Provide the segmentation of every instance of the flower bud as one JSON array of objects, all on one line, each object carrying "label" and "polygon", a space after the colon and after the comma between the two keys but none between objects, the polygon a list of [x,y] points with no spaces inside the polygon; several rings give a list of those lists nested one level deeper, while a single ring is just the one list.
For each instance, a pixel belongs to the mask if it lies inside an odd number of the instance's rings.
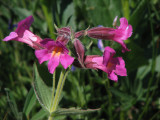
[{"label": "flower bud", "polygon": [[66,45],[69,41],[70,40],[69,36],[61,35],[59,35],[56,40],[56,41],[60,41],[63,45]]},{"label": "flower bud", "polygon": [[85,30],[81,30],[83,31],[76,32],[74,36],[76,38],[78,38],[85,35]]},{"label": "flower bud", "polygon": [[58,33],[58,35],[60,35],[71,36],[71,28],[70,27],[66,27],[60,28],[56,27],[56,29]]},{"label": "flower bud", "polygon": [[84,67],[84,60],[85,50],[83,45],[80,41],[79,39],[75,38],[74,42],[75,52],[76,50],[76,55],[78,59],[78,60],[82,67]]}]

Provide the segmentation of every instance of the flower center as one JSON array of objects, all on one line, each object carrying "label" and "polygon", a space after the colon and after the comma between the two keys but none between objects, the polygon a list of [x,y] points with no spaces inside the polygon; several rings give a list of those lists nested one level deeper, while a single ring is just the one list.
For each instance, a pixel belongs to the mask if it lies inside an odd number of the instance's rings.
[{"label": "flower center", "polygon": [[114,64],[111,62],[109,62],[107,66],[108,69],[113,69]]},{"label": "flower center", "polygon": [[55,56],[55,57],[60,56],[61,53],[63,49],[60,47],[55,47],[53,51],[52,52],[52,57]]}]

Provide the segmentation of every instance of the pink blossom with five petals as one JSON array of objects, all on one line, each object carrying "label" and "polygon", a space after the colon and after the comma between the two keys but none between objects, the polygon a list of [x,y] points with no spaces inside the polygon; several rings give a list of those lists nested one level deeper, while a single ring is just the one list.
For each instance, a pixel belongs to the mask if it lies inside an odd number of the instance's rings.
[{"label": "pink blossom with five petals", "polygon": [[123,76],[127,76],[127,72],[125,67],[125,63],[123,59],[121,58],[123,57],[117,57],[113,58],[113,57],[115,54],[116,53],[115,50],[109,47],[106,47],[104,51],[103,57],[96,55],[92,55],[88,56],[87,55],[84,63],[86,67],[86,68],[97,69],[99,69],[107,73],[108,74],[108,78],[112,80],[117,82],[118,80],[117,74],[118,75]]},{"label": "pink blossom with five petals", "polygon": [[56,68],[59,64],[59,61],[65,69],[70,65],[73,63],[74,59],[74,58],[68,55],[69,52],[67,48],[59,41],[54,41],[51,39],[47,38],[45,39],[40,43],[43,45],[44,49],[39,50],[35,50],[35,54],[40,64],[44,62],[45,61],[49,61],[48,64],[48,68],[50,73],[53,74]]}]

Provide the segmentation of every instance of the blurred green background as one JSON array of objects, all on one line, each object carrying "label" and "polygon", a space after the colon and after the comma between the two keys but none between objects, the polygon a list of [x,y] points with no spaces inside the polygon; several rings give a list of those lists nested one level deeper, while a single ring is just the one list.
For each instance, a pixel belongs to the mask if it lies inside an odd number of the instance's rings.
[{"label": "blurred green background", "polygon": [[[20,120],[19,116],[23,116],[23,120],[46,120],[47,118],[45,111],[40,106],[33,93],[32,87],[33,77],[33,65],[34,61],[37,61],[34,54],[34,50],[29,47],[25,44],[14,41],[4,42],[1,40],[6,36],[8,36],[11,31],[15,30],[18,22],[32,14],[35,20],[31,27],[31,31],[43,38],[50,37],[56,39],[54,24],[55,24],[59,27],[71,26],[73,30],[77,31],[86,29],[88,26],[93,27],[100,25],[111,27],[115,16],[122,17],[126,17],[133,28],[133,36],[126,41],[127,47],[132,51],[122,54],[121,51],[121,47],[116,43],[113,44],[118,56],[122,56],[125,59],[128,76],[126,77],[120,77],[117,83],[107,80],[107,75],[101,71],[76,69],[68,75],[64,88],[62,101],[60,102],[60,106],[66,108],[74,107],[86,109],[87,108],[101,108],[100,111],[86,115],[67,116],[63,116],[55,118],[57,120],[65,119],[66,120],[160,120],[160,51],[159,45],[160,39],[160,0],[0,0],[0,79],[0,120]],[[92,41],[93,41],[91,48],[85,54],[93,54],[102,55],[103,53],[97,48],[97,40],[85,37],[86,38],[81,39],[82,43],[86,46]],[[47,68],[44,63],[39,68],[44,70],[40,72],[46,83],[50,86],[52,85],[52,75],[47,74]],[[24,115],[25,106],[29,105],[25,103],[29,90],[32,97],[30,105],[30,110]],[[103,41],[106,46],[111,44],[107,41]],[[60,66],[57,70],[58,71],[62,70]]]}]

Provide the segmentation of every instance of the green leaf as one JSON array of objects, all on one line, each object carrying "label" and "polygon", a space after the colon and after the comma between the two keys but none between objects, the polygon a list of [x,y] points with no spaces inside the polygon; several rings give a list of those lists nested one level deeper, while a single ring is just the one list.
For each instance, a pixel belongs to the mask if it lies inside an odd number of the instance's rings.
[{"label": "green leaf", "polygon": [[[139,67],[137,72],[136,79],[143,80],[147,75],[147,73],[148,75],[151,70],[152,63],[152,59],[149,59],[148,62],[149,63],[143,66]],[[158,64],[159,62],[157,61],[160,61],[160,54],[158,57],[157,55],[156,62],[157,62],[156,65],[155,70],[156,72],[160,72],[160,64]]]},{"label": "green leaf", "polygon": [[144,14],[147,3],[147,0],[141,0],[138,4],[138,5],[132,14],[129,20],[129,22],[133,27],[134,30],[138,24],[141,20],[142,19],[144,18],[143,14]]},{"label": "green leaf", "polygon": [[55,115],[54,120],[66,120],[66,116],[56,116]]},{"label": "green leaf", "polygon": [[43,107],[48,111],[49,111],[51,102],[51,94],[52,96],[50,88],[46,85],[39,75],[36,64],[34,64],[34,85],[33,83],[34,87],[34,90],[37,98],[42,107]]},{"label": "green leaf", "polygon": [[23,113],[19,112],[18,111],[17,105],[13,96],[9,89],[5,88],[5,90],[7,94],[7,99],[12,112],[14,115],[16,119],[17,120],[22,120],[22,114]]},{"label": "green leaf", "polygon": [[74,12],[75,12],[74,5],[72,2],[71,4],[69,4],[63,13],[62,18],[62,26],[64,26],[68,25],[72,27],[74,29],[76,29],[75,17]]},{"label": "green leaf", "polygon": [[160,61],[159,63],[160,59],[160,55],[158,56],[157,56],[156,60],[156,64],[155,71],[160,72]]},{"label": "green leaf", "polygon": [[146,75],[151,71],[151,64],[147,65],[145,65],[138,68],[137,72],[136,79],[143,80]]},{"label": "green leaf", "polygon": [[125,110],[129,109],[134,103],[134,102],[136,98],[135,98],[131,95],[127,93],[123,93],[123,92],[119,90],[114,88],[110,88],[110,91],[118,98],[122,105],[122,109]]},{"label": "green leaf", "polygon": [[[34,15],[34,19],[33,26],[41,30],[41,32],[40,30],[41,34],[47,33],[47,25],[46,21],[41,20],[39,17],[35,16]],[[14,7],[16,8],[13,8],[14,13],[18,16],[19,16],[20,19],[23,19],[31,15],[33,15],[33,12],[28,10],[24,8]]]},{"label": "green leaf", "polygon": [[112,23],[115,17],[117,16],[121,16],[121,1],[119,0],[109,0],[111,1],[103,0],[86,0],[86,7],[88,16],[84,16],[86,17],[90,19],[90,20],[94,25],[95,26],[101,25],[106,26],[112,26]]},{"label": "green leaf", "polygon": [[32,11],[30,11],[24,8],[16,7],[14,8],[13,9],[13,10],[16,15],[21,17],[24,18],[29,16],[32,15]]},{"label": "green leaf", "polygon": [[24,105],[23,112],[23,114],[24,112],[26,116],[28,116],[34,105],[36,101],[36,97],[34,93],[34,89],[32,88],[31,88],[28,94]]},{"label": "green leaf", "polygon": [[42,109],[34,115],[31,119],[32,120],[41,120],[48,115],[48,113]]},{"label": "green leaf", "polygon": [[[126,55],[121,55],[125,58],[124,59],[128,60],[126,61],[127,71],[128,73],[135,70],[141,66],[146,64],[147,62],[146,58],[144,57],[144,53],[145,53],[144,49],[143,49],[134,42],[132,41],[130,41],[127,45],[130,50],[131,48],[131,51],[130,52],[125,54]],[[139,62],[136,62],[137,61]]]},{"label": "green leaf", "polygon": [[59,109],[58,109],[52,113],[51,114],[52,116],[56,116],[67,115],[75,115],[82,114],[86,114],[98,111],[101,109],[89,109],[85,110],[73,108],[65,109],[67,108],[61,108]]}]

